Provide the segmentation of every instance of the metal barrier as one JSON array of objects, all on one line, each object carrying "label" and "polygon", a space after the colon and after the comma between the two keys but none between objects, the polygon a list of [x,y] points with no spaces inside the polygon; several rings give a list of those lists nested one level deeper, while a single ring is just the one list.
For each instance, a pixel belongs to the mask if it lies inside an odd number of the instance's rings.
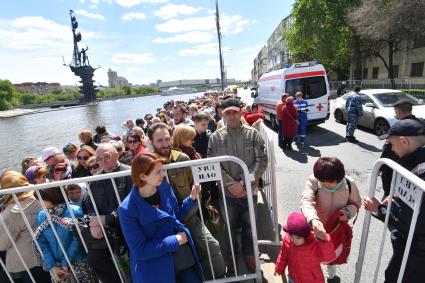
[{"label": "metal barrier", "polygon": [[[382,238],[373,281],[376,282],[378,276],[386,235],[390,213],[392,203],[393,193],[413,210],[413,214],[410,227],[399,275],[397,282],[401,283],[402,281],[407,261],[409,255],[416,224],[423,198],[423,193],[425,190],[425,181],[421,179],[409,171],[393,161],[385,158],[376,161],[372,170],[370,186],[368,195],[371,198],[375,196],[376,187],[379,170],[382,165],[387,165],[393,169],[393,174],[386,216],[382,234]],[[371,214],[368,210],[365,216],[362,233],[358,259],[357,259],[354,283],[360,283],[361,275],[363,265],[371,218]]]},{"label": "metal barrier", "polygon": [[[256,267],[256,272],[246,274],[238,273],[235,254],[230,228],[226,225],[230,243],[235,273],[234,276],[206,281],[207,282],[235,282],[253,279],[257,282],[261,282],[261,278],[259,254],[257,238],[257,231],[254,206],[252,195],[251,181],[254,181],[254,176],[250,175],[247,166],[241,159],[231,156],[222,156],[218,157],[168,164],[163,167],[165,171],[174,169],[190,167],[194,178],[195,182],[199,182],[216,181],[221,183],[222,193],[224,200],[225,196],[220,163],[223,162],[233,162],[238,164],[242,168],[244,175],[244,182],[246,187],[250,221],[252,232],[253,244]],[[41,199],[40,190],[59,187],[65,199],[68,208],[70,204],[64,190],[64,186],[79,183],[87,183],[87,193],[93,205],[99,223],[101,223],[98,209],[90,187],[90,182],[108,179],[112,181],[115,195],[119,203],[121,203],[114,178],[130,176],[130,170],[112,173],[62,181],[9,189],[0,190],[0,196],[8,194],[12,196],[21,209],[21,214],[30,233],[33,240],[36,239],[33,231],[21,207],[16,194],[33,190],[37,193],[39,199]],[[70,261],[54,226],[51,218],[43,202],[42,203],[42,208],[47,216],[47,219],[61,250],[65,256],[66,260],[70,267],[73,275],[78,283],[74,268]],[[26,270],[30,275],[32,282],[36,282],[29,270],[19,251],[13,238],[10,233],[0,213],[0,223],[4,228]],[[122,272],[119,267],[104,227],[101,226],[102,233],[107,245],[113,261],[122,282],[125,282]],[[87,247],[74,214],[70,208],[72,219],[77,229],[77,234],[87,252]],[[209,262],[214,277],[214,274],[211,257],[205,235],[205,231],[203,230],[205,242],[207,247]],[[10,273],[6,270],[4,262],[0,259],[0,264],[5,271],[10,281],[14,282]],[[229,224],[227,204],[225,200],[224,205],[225,210],[223,214]],[[43,253],[36,241],[37,248],[42,256]],[[201,212],[200,213],[202,223],[205,223]],[[198,206],[201,210],[200,203],[198,200]]]},{"label": "metal barrier", "polygon": [[262,178],[263,180],[263,186],[260,190],[270,213],[271,220],[274,237],[273,241],[263,240],[259,240],[258,243],[262,245],[282,245],[279,239],[279,235],[278,210],[277,200],[276,181],[276,162],[274,148],[274,143],[272,137],[266,127],[264,123],[260,123],[260,133],[264,140],[268,155],[268,165],[266,170]]}]

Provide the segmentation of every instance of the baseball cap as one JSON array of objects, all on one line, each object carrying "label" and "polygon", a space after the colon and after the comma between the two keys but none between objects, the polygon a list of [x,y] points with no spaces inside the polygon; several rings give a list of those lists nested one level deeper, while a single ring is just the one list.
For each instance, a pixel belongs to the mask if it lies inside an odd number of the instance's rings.
[{"label": "baseball cap", "polygon": [[425,122],[418,119],[404,119],[398,121],[392,125],[386,134],[379,136],[379,139],[382,140],[387,139],[391,136],[416,136],[425,135]]},{"label": "baseball cap", "polygon": [[241,109],[241,104],[240,100],[232,98],[227,98],[222,102],[222,106],[223,110],[221,111],[225,112],[229,110],[240,111]]},{"label": "baseball cap", "polygon": [[63,148],[63,153],[66,154],[70,154],[76,152],[78,149],[77,145],[70,143],[66,144]]},{"label": "baseball cap", "polygon": [[58,149],[55,147],[47,147],[42,151],[41,156],[41,158],[40,158],[43,162],[45,161],[52,156],[53,156],[60,153],[59,149]]},{"label": "baseball cap", "polygon": [[310,228],[308,224],[306,219],[302,213],[298,212],[292,212],[289,216],[287,221],[287,225],[282,227],[284,231],[292,235],[294,235],[306,238],[309,234],[310,232]]}]

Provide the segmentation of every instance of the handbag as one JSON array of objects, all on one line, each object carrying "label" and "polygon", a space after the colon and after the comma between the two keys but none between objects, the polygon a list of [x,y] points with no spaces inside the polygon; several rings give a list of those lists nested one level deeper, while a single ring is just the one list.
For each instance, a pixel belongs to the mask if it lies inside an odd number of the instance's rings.
[{"label": "handbag", "polygon": [[178,251],[174,254],[174,259],[173,257],[174,263],[174,269],[175,273],[178,273],[191,267],[195,264],[195,260],[190,247],[189,244],[185,244],[179,247]]}]

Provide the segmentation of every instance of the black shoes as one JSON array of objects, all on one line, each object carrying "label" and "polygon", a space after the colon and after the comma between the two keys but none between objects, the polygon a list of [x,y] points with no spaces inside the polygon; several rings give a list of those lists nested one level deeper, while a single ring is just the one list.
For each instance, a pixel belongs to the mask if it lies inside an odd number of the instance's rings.
[{"label": "black shoes", "polygon": [[334,278],[329,279],[328,277],[327,282],[328,283],[340,283],[341,281],[339,277],[337,276],[332,277]]},{"label": "black shoes", "polygon": [[345,140],[352,143],[356,143],[357,141],[357,139],[353,136],[347,136],[346,135]]}]

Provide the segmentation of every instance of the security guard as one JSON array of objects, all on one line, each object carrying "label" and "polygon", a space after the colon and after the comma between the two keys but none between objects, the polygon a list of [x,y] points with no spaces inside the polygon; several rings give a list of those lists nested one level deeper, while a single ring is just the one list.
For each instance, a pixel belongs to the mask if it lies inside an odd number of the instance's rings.
[{"label": "security guard", "polygon": [[[405,119],[397,122],[392,126],[386,134],[380,137],[380,139],[388,139],[392,146],[392,149],[399,158],[399,164],[424,180],[425,180],[425,123],[418,119]],[[398,277],[409,232],[413,211],[410,207],[394,193],[390,214],[388,226],[391,231],[391,239],[393,250],[393,254],[391,259],[385,272],[385,283],[396,283]],[[423,199],[419,213],[408,259],[402,283],[415,283],[424,282],[425,274],[425,206]],[[377,213],[377,218],[384,221],[387,211],[386,200],[382,202],[375,198],[364,197],[364,202],[365,209]]]},{"label": "security guard", "polygon": [[359,118],[363,115],[363,111],[361,97],[359,93],[362,89],[360,87],[356,86],[351,94],[347,96],[345,107],[345,108],[347,112],[347,120],[346,135],[345,139],[350,142],[355,142],[357,141],[355,137],[354,136],[354,132],[357,126]]}]

